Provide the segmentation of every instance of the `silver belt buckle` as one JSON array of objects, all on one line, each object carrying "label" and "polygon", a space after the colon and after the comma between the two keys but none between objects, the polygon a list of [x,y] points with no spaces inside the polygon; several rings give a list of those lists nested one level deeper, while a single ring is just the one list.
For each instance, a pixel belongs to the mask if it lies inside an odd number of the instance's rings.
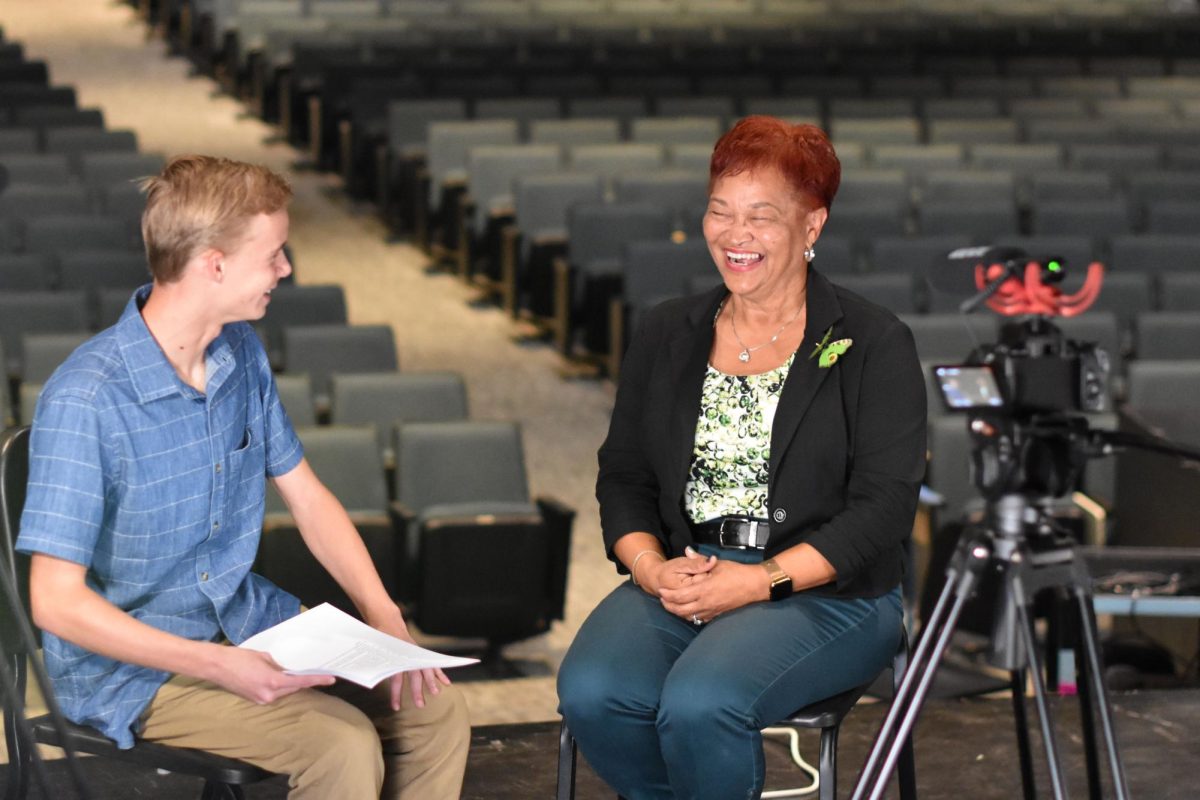
[{"label": "silver belt buckle", "polygon": [[725,548],[736,549],[747,549],[746,545],[737,541],[736,534],[736,530],[727,531],[731,540],[726,540],[727,530],[727,525],[734,526],[738,525],[740,521],[730,520],[722,520],[719,533],[719,541],[721,546]]}]

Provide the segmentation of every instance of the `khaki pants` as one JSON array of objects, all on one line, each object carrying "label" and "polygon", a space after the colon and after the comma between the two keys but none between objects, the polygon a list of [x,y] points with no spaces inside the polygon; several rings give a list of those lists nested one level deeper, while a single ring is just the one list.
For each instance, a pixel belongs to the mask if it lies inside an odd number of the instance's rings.
[{"label": "khaki pants", "polygon": [[411,800],[451,800],[459,797],[471,736],[465,700],[455,686],[444,686],[438,696],[428,696],[424,709],[415,708],[405,686],[404,706],[398,713],[390,710],[387,680],[371,691],[343,681],[327,690],[306,689],[260,706],[208,682],[177,675],[163,685],[142,717],[141,738],[170,745],[195,748],[242,760],[268,770],[289,775],[289,800],[372,800],[379,798]]}]

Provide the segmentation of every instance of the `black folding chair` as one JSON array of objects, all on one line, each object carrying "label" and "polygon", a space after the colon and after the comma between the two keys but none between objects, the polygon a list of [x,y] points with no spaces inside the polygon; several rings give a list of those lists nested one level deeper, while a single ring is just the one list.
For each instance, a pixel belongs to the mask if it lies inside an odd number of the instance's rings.
[{"label": "black folding chair", "polygon": [[[50,713],[26,721],[22,702],[28,676],[30,658],[36,656],[37,632],[31,625],[28,601],[28,557],[13,551],[25,498],[29,459],[29,427],[8,428],[0,437],[0,567],[14,592],[0,592],[0,636],[5,664],[4,731],[9,757],[8,782],[5,797],[20,800],[27,795],[30,770],[36,768],[34,742],[61,747],[69,751],[116,759],[128,764],[198,777],[205,780],[201,800],[239,800],[244,797],[241,787],[271,777],[272,773],[240,761],[199,750],[138,741],[132,749],[119,749],[115,743],[92,728],[67,722],[60,714],[48,681],[38,680]],[[88,796],[85,784],[79,787],[79,794]]]}]

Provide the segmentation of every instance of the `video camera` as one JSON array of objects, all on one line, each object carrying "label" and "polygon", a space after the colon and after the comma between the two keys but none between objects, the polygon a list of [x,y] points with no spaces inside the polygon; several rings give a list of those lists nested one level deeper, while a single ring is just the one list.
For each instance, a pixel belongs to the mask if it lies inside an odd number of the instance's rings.
[{"label": "video camera", "polygon": [[1103,266],[1092,262],[1081,290],[1067,295],[1060,288],[1067,269],[1059,258],[1032,258],[1018,249],[976,247],[956,250],[949,254],[949,274],[930,273],[930,281],[937,289],[962,280],[964,271],[969,269],[976,294],[960,306],[965,313],[983,304],[1012,319],[1002,324],[998,342],[978,346],[962,364],[934,366],[934,374],[947,410],[969,413],[968,427],[973,441],[973,480],[988,499],[1014,492],[1058,497],[1073,488],[1087,458],[1088,424],[1082,414],[1108,410],[1109,355],[1094,343],[1080,343],[1066,337],[1051,318],[1082,313],[1096,299],[1103,276]]}]

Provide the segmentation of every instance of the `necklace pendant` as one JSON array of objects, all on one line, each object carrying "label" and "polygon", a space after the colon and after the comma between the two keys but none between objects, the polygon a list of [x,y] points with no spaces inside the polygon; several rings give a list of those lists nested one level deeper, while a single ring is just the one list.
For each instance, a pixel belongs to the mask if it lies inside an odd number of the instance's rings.
[{"label": "necklace pendant", "polygon": [[738,355],[739,361],[744,363],[749,362],[750,358],[750,353],[748,349],[743,349]]}]

